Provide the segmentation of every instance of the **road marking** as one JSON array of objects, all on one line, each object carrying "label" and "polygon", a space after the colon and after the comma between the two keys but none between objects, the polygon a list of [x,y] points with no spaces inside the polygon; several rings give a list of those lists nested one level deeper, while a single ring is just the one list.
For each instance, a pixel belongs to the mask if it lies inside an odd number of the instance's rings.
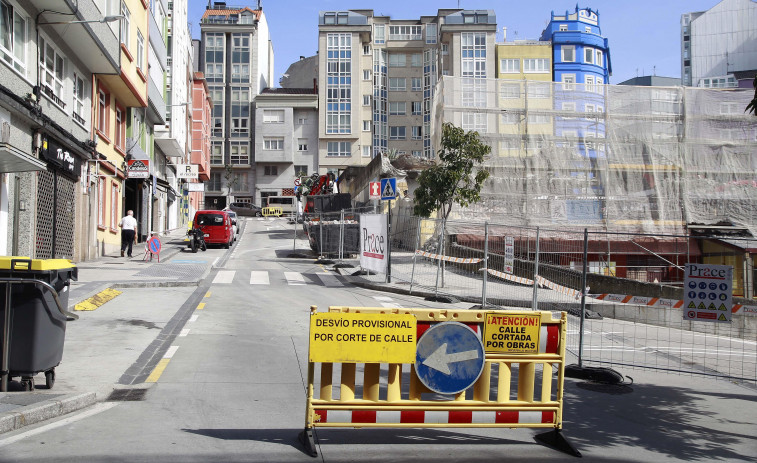
[{"label": "road marking", "polygon": [[392,298],[387,296],[373,296],[374,299],[378,301],[392,301]]},{"label": "road marking", "polygon": [[329,287],[342,287],[345,285],[337,277],[336,275],[326,274],[316,274],[321,281],[324,286]]},{"label": "road marking", "polygon": [[270,285],[269,275],[267,271],[251,271],[250,282],[251,285]]},{"label": "road marking", "polygon": [[62,427],[108,410],[118,405],[118,402],[107,402],[103,403],[97,403],[84,411],[52,423],[41,426],[35,429],[24,432],[5,439],[0,440],[0,447],[12,444],[26,438],[41,434],[57,428]]},{"label": "road marking", "polygon": [[203,302],[204,303],[199,303],[197,307],[197,310],[203,310],[206,304]]},{"label": "road marking", "polygon": [[160,377],[164,371],[170,361],[170,358],[162,358],[158,363],[152,372],[144,382],[151,383],[157,382]]},{"label": "road marking", "polygon": [[182,329],[182,330],[178,336],[181,337],[185,337],[189,334],[190,330],[191,329]]},{"label": "road marking", "polygon": [[386,308],[401,308],[401,305],[391,302],[381,302],[381,305]]},{"label": "road marking", "polygon": [[192,315],[188,321],[190,322],[194,322],[198,319],[198,315],[194,314],[196,315]]},{"label": "road marking", "polygon": [[209,298],[211,296],[211,292],[209,290],[204,296],[205,298]]},{"label": "road marking", "polygon": [[223,270],[218,272],[212,283],[215,284],[229,284],[233,282],[234,274],[235,276],[236,271],[232,270]]},{"label": "road marking", "polygon": [[165,359],[171,359],[178,349],[180,347],[176,345],[171,345],[163,357]]},{"label": "road marking", "polygon": [[284,275],[289,285],[306,285],[304,278],[301,273],[295,272],[284,272]]},{"label": "road marking", "polygon": [[91,311],[95,310],[107,302],[122,294],[122,292],[111,288],[107,288],[99,293],[75,305],[75,311]]}]

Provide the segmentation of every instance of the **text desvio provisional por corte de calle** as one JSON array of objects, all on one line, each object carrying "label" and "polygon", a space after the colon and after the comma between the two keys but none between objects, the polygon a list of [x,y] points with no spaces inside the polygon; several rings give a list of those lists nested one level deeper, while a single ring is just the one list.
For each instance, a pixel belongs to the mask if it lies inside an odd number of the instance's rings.
[{"label": "text desvio provisional por corte de calle", "polygon": [[[378,334],[374,333],[324,332],[315,332],[313,336],[314,341],[358,342],[413,343],[415,339],[413,334],[390,334],[386,333]],[[403,320],[392,320],[348,319],[319,319],[315,321],[315,326],[321,328],[338,328],[387,329],[412,329],[411,324]]]}]

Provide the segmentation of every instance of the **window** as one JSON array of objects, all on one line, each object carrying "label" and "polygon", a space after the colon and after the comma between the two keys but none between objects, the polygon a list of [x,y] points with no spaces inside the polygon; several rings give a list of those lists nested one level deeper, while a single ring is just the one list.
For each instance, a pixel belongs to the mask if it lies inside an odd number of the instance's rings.
[{"label": "window", "polygon": [[249,187],[248,186],[248,176],[247,172],[237,172],[232,175],[231,180],[231,192],[239,192],[248,191]]},{"label": "window", "polygon": [[144,67],[145,47],[144,38],[141,31],[137,31],[137,54],[136,58],[137,66],[142,71]]},{"label": "window", "polygon": [[40,53],[39,57],[40,63],[40,72],[44,86],[43,90],[45,95],[49,97],[54,103],[61,107],[65,107],[65,103],[62,100],[63,95],[64,69],[64,58],[58,51],[54,49],[50,42],[44,39],[40,38]]},{"label": "window", "polygon": [[406,66],[406,54],[402,53],[389,53],[389,67],[402,67]]},{"label": "window", "polygon": [[371,104],[371,96],[369,95],[363,95],[363,106],[370,106]]},{"label": "window", "polygon": [[590,47],[585,47],[584,50],[584,62],[588,64],[594,64],[595,49]]},{"label": "window", "polygon": [[26,63],[26,54],[27,20],[16,8],[3,0],[0,3],[1,10],[0,27],[0,55],[4,61],[14,68],[18,72],[25,73]]},{"label": "window", "polygon": [[605,66],[604,65],[603,55],[603,51],[596,48],[595,53],[596,53],[595,64],[601,67]]},{"label": "window", "polygon": [[264,175],[267,176],[277,176],[278,174],[278,166],[274,165],[266,165],[268,166],[264,166]]},{"label": "window", "polygon": [[250,111],[250,89],[247,87],[231,87],[231,97],[230,101],[231,109],[231,136],[237,138],[244,138],[249,137],[250,133],[249,127]]},{"label": "window", "polygon": [[478,113],[469,113],[467,112],[462,114],[462,123],[461,125],[464,130],[473,130],[481,132],[485,132],[487,129],[487,123],[486,114]]},{"label": "window", "polygon": [[446,44],[442,44],[441,49],[442,55],[448,55],[449,51],[449,45],[445,43]]},{"label": "window", "polygon": [[420,150],[413,150],[411,153],[413,157],[421,157],[422,153]]},{"label": "window", "polygon": [[500,59],[500,73],[516,73],[520,72],[520,59]]},{"label": "window", "polygon": [[110,95],[104,88],[98,88],[98,112],[97,129],[100,133],[100,135],[107,138],[108,136],[108,123],[109,103],[110,103],[109,99]]},{"label": "window", "polygon": [[411,66],[414,67],[422,67],[423,65],[423,55],[420,53],[415,53],[411,54]]},{"label": "window", "polygon": [[74,73],[73,105],[73,109],[72,116],[75,121],[83,125],[85,124],[84,97],[85,99],[85,81],[78,73]]},{"label": "window", "polygon": [[[563,112],[574,113],[575,113],[576,109],[576,103],[574,102],[563,102],[561,106]],[[569,119],[573,118],[572,115],[568,114],[569,115],[563,116],[565,119]]]},{"label": "window", "polygon": [[[206,33],[204,38],[205,42],[205,75],[206,79],[209,83],[218,82],[223,82],[224,76],[224,65],[225,57],[224,48],[225,42],[223,33]],[[216,104],[223,99],[212,99]]]},{"label": "window", "polygon": [[412,126],[411,131],[411,138],[414,140],[418,140],[422,139],[422,127],[420,126]]},{"label": "window", "polygon": [[572,46],[563,45],[561,48],[561,62],[575,62],[575,46],[571,45]]},{"label": "window", "polygon": [[567,31],[568,29],[568,28],[567,24],[560,24],[559,27],[559,31]]},{"label": "window", "polygon": [[524,73],[542,73],[549,72],[549,59],[524,59]]},{"label": "window", "polygon": [[120,20],[120,35],[121,41],[128,49],[130,38],[130,11],[127,6],[125,2],[121,2],[121,14],[124,18]]},{"label": "window", "polygon": [[500,120],[501,120],[501,124],[506,125],[516,124],[520,122],[521,116],[518,112],[508,111],[501,115]]},{"label": "window", "polygon": [[371,72],[369,69],[365,69],[364,71],[363,69],[363,80],[371,80]]},{"label": "window", "polygon": [[500,94],[501,98],[506,99],[512,99],[520,97],[520,83],[500,83]]},{"label": "window", "polygon": [[411,90],[414,91],[421,91],[422,89],[422,78],[418,77],[412,77],[411,80]]},{"label": "window", "polygon": [[110,229],[113,233],[117,231],[118,219],[118,185],[115,181],[111,181],[111,200]]},{"label": "window", "polygon": [[283,138],[264,138],[264,150],[284,150],[283,146],[284,140]]},{"label": "window", "polygon": [[119,149],[123,152],[127,151],[125,146],[126,140],[126,113],[124,109],[120,105],[116,104],[115,107],[115,116],[116,120],[115,135],[114,143],[115,141],[115,147]]},{"label": "window", "polygon": [[541,114],[537,114],[531,113],[528,117],[528,122],[531,124],[547,124],[551,122],[551,120],[550,116]]},{"label": "window", "polygon": [[549,98],[550,94],[551,84],[544,82],[545,83],[537,82],[528,82],[527,92],[528,98]]},{"label": "window", "polygon": [[587,26],[585,28],[585,33],[591,33],[592,31],[591,32],[591,27]]},{"label": "window", "polygon": [[106,182],[105,177],[98,177],[98,227],[105,230],[105,208],[106,198],[105,196],[106,192],[105,187]]},{"label": "window", "polygon": [[390,77],[389,80],[389,90],[392,91],[405,91],[406,89],[406,78],[403,77],[399,78],[394,78]]},{"label": "window", "polygon": [[298,151],[305,152],[303,151],[308,151],[308,140],[303,138],[299,139],[298,140]]},{"label": "window", "polygon": [[263,123],[284,123],[284,110],[263,110]]},{"label": "window", "polygon": [[486,33],[461,33],[461,60],[462,76],[482,79],[487,77],[486,72]]},{"label": "window", "polygon": [[[210,163],[212,165],[224,165],[224,158],[222,148],[222,142],[214,141],[211,146],[211,150]],[[220,184],[218,188],[220,190]]]},{"label": "window", "polygon": [[302,116],[298,118],[298,125],[307,125],[308,123],[308,117],[306,116]]},{"label": "window", "polygon": [[384,44],[385,42],[385,25],[374,25],[374,43],[379,44]]},{"label": "window", "polygon": [[233,165],[249,165],[250,161],[249,156],[249,145],[247,142],[237,141],[231,141],[230,148],[230,163]]},{"label": "window", "polygon": [[347,157],[351,156],[351,148],[349,142],[327,142],[327,156],[332,156]]},{"label": "window", "polygon": [[404,126],[390,126],[390,140],[402,140],[406,139],[406,127]]},{"label": "window", "polygon": [[594,76],[585,76],[585,91],[590,92],[594,92],[596,91],[595,86],[595,80]]},{"label": "window", "polygon": [[422,26],[419,25],[415,26],[408,25],[406,26],[389,26],[389,40],[401,40],[405,41],[414,40],[421,40],[421,36]]},{"label": "window", "polygon": [[575,75],[571,74],[563,74],[562,77],[562,86],[563,90],[570,91],[574,90],[575,86]]},{"label": "window", "polygon": [[417,101],[411,103],[412,107],[412,114],[414,115],[418,115],[422,114],[422,103]]},{"label": "window", "polygon": [[364,45],[363,48],[363,55],[371,55],[371,50],[369,45]]},{"label": "window", "polygon": [[406,113],[406,102],[390,102],[389,105],[389,114],[392,115],[405,115]]},{"label": "window", "polygon": [[429,44],[433,44],[437,43],[437,24],[431,23],[427,24],[426,25],[426,43]]},{"label": "window", "polygon": [[210,178],[207,182],[207,186],[206,186],[209,191],[220,191],[222,187],[221,174],[220,172],[210,172]]},{"label": "window", "polygon": [[361,153],[362,157],[371,157],[371,146],[369,145],[363,145],[361,148]]},{"label": "window", "polygon": [[365,132],[369,132],[371,129],[371,121],[369,120],[364,120],[363,123],[363,129],[361,129]]},{"label": "window", "polygon": [[137,142],[144,152],[146,150],[146,140],[144,114],[142,108],[132,108],[132,137],[137,140]]},{"label": "window", "polygon": [[345,134],[351,132],[351,74],[351,61],[352,33],[328,33],[327,38],[327,55],[326,62],[327,66],[326,87],[326,134]]}]

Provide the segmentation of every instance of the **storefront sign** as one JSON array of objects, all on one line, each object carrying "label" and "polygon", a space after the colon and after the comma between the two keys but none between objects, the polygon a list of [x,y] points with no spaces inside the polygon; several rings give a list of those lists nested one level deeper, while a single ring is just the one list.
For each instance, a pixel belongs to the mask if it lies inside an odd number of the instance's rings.
[{"label": "storefront sign", "polygon": [[127,178],[149,178],[149,160],[128,160],[127,163]]},{"label": "storefront sign", "polygon": [[176,166],[177,172],[177,178],[182,179],[198,179],[199,175],[198,165],[190,164],[181,164]]},{"label": "storefront sign", "polygon": [[58,167],[67,173],[75,177],[78,177],[81,171],[81,160],[73,154],[59,143],[52,139],[44,138],[42,148],[42,155],[48,162]]}]

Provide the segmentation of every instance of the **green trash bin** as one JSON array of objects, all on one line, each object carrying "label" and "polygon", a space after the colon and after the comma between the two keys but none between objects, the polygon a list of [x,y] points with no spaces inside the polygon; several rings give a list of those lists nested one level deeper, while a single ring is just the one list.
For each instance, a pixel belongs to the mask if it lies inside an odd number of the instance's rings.
[{"label": "green trash bin", "polygon": [[[14,377],[21,377],[25,390],[33,390],[34,386],[33,376],[44,371],[48,389],[53,387],[55,377],[55,367],[61,363],[67,319],[77,317],[67,313],[70,280],[77,280],[78,272],[76,266],[66,259],[32,259],[24,257],[0,257],[0,307],[3,311],[0,320],[0,366],[7,368],[9,380]],[[54,294],[44,283],[49,284],[57,292],[60,306],[56,302]],[[8,288],[10,288],[10,304],[8,304]]]}]

